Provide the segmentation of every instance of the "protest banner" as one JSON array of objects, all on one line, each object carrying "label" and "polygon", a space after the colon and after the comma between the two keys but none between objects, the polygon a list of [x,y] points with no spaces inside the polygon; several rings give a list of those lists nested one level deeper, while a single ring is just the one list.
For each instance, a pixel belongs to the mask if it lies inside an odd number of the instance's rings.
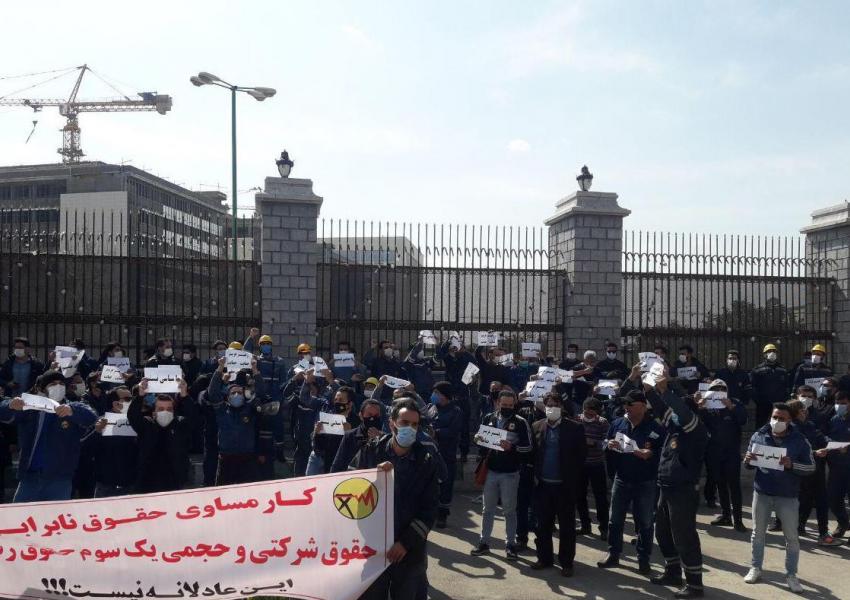
[{"label": "protest banner", "polygon": [[749,462],[750,466],[774,470],[784,470],[784,466],[780,465],[780,461],[787,453],[787,448],[782,448],[756,444],[752,444],[751,453],[756,457]]},{"label": "protest banner", "polygon": [[498,451],[505,451],[498,442],[507,440],[507,430],[497,428],[484,425],[480,425],[478,430],[474,437],[476,444],[483,447]]},{"label": "protest banner", "polygon": [[102,367],[100,375],[100,381],[106,383],[115,383],[122,384],[126,382],[118,366],[106,365]]},{"label": "protest banner", "polygon": [[705,401],[705,408],[709,410],[721,410],[725,408],[723,400],[727,399],[727,392],[723,391],[707,391],[702,393],[702,397]]},{"label": "protest banner", "polygon": [[353,353],[333,353],[334,365],[335,368],[351,368],[355,367],[355,359]]},{"label": "protest banner", "polygon": [[804,385],[811,387],[816,390],[819,390],[825,378],[823,377],[817,377],[813,378],[804,378]]},{"label": "protest banner", "polygon": [[537,343],[523,342],[521,345],[521,354],[522,358],[536,358],[540,356],[541,348],[541,344]]},{"label": "protest banner", "polygon": [[158,367],[145,367],[144,372],[145,377],[148,381],[147,393],[177,393],[179,390],[179,381],[183,376],[181,367],[178,365],[162,365]]},{"label": "protest banner", "polygon": [[322,425],[322,433],[333,435],[344,435],[345,431],[344,426],[346,422],[345,416],[341,414],[337,414],[320,412],[319,417],[319,421]]},{"label": "protest banner", "polygon": [[461,380],[464,384],[469,385],[472,381],[474,377],[478,374],[480,370],[475,364],[470,362],[467,365],[462,375]]},{"label": "protest banner", "polygon": [[553,389],[554,383],[550,381],[543,380],[529,381],[524,390],[527,398],[532,399],[541,399]]},{"label": "protest banner", "polygon": [[389,564],[386,553],[393,543],[393,473],[374,469],[268,482],[99,499],[0,505],[0,597],[37,599],[84,598],[206,598],[224,600],[260,596],[345,600],[357,599]]},{"label": "protest banner", "polygon": [[386,376],[384,383],[387,387],[395,389],[401,388],[405,388],[411,384],[411,382],[403,379],[390,376]]},{"label": "protest banner", "polygon": [[59,403],[47,397],[25,393],[24,393],[20,396],[24,403],[23,410],[33,410],[50,413],[55,413],[55,409],[61,405]]},{"label": "protest banner", "polygon": [[128,373],[131,369],[130,361],[129,357],[107,357],[107,365],[114,366],[118,368],[121,373]]},{"label": "protest banner", "polygon": [[484,347],[494,347],[498,346],[499,341],[499,337],[498,333],[491,331],[484,331],[480,332],[477,332],[477,345]]},{"label": "protest banner", "polygon": [[496,364],[508,366],[512,366],[514,362],[514,357],[513,353],[508,353],[495,357]]},{"label": "protest banner", "polygon": [[232,349],[227,349],[225,356],[225,367],[227,373],[237,373],[244,369],[251,369],[253,355],[248,351]]},{"label": "protest banner", "polygon": [[680,367],[676,368],[676,378],[684,380],[693,380],[697,379],[699,375],[697,367],[693,366],[688,366],[684,367]]},{"label": "protest banner", "polygon": [[551,367],[539,366],[537,375],[540,381],[541,380],[554,383],[559,377],[562,383],[572,383],[574,372],[557,368],[558,367]]},{"label": "protest banner", "polygon": [[127,437],[137,437],[135,430],[130,425],[126,413],[120,413],[106,412],[103,417],[106,419],[107,424],[102,433],[104,437],[118,436]]}]

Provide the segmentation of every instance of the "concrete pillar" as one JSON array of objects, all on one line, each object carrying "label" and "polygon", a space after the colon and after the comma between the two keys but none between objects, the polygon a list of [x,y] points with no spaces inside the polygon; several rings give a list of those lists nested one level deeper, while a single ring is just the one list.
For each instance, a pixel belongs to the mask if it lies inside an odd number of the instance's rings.
[{"label": "concrete pillar", "polygon": [[[827,361],[837,374],[844,374],[850,358],[850,271],[850,203],[846,202],[813,212],[811,225],[802,228],[800,232],[806,235],[806,258],[810,260],[805,275],[809,277],[829,277],[834,279],[831,293],[826,294],[812,287],[807,294],[804,316],[808,329],[816,329],[819,323],[823,323],[823,313],[832,311],[832,332],[832,339],[827,335],[811,341],[825,341],[827,348]],[[823,302],[831,302],[831,306],[825,307]]]},{"label": "concrete pillar", "polygon": [[604,352],[604,344],[610,340],[620,344],[622,323],[622,220],[632,211],[619,207],[615,193],[577,191],[556,203],[556,213],[544,222],[549,228],[550,269],[562,270],[564,274],[561,283],[555,282],[550,286],[550,306],[561,306],[561,318],[565,320],[562,339],[556,341],[555,348],[561,349],[569,343],[577,343],[582,350],[591,349]]},{"label": "concrete pillar", "polygon": [[262,220],[261,251],[262,255],[262,332],[272,336],[276,353],[285,358],[295,358],[297,345],[304,342],[314,345],[316,341],[317,269],[319,250],[317,243],[317,222],[323,199],[313,193],[311,180],[286,178],[266,177],[264,191],[255,194],[256,208]]}]

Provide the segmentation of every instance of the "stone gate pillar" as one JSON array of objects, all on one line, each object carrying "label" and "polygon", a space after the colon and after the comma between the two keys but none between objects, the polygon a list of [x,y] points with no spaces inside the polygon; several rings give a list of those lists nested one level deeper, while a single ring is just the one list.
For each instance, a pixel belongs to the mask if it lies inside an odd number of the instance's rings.
[{"label": "stone gate pillar", "polygon": [[564,321],[563,337],[557,339],[553,349],[559,353],[568,343],[577,343],[582,350],[593,349],[604,359],[604,344],[610,340],[620,345],[622,322],[622,244],[623,219],[632,212],[618,205],[616,193],[577,191],[557,202],[555,214],[544,222],[549,228],[550,269],[563,270],[562,282],[550,286],[549,299],[550,307],[559,306],[560,319]]},{"label": "stone gate pillar", "polygon": [[313,193],[311,180],[273,177],[266,177],[264,191],[255,194],[256,208],[262,219],[262,332],[272,336],[276,353],[287,359],[295,358],[297,345],[304,342],[316,345],[317,287],[317,266],[319,251],[317,241],[317,222],[323,198]]}]

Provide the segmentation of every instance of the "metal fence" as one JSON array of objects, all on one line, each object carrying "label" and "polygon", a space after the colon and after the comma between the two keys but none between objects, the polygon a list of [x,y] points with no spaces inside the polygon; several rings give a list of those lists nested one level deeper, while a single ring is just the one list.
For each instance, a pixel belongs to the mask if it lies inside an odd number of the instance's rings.
[{"label": "metal fence", "polygon": [[362,353],[380,340],[389,340],[406,349],[415,343],[420,330],[458,331],[468,344],[473,342],[473,332],[493,330],[500,333],[504,341],[503,347],[518,351],[522,341],[541,342],[544,352],[560,354],[563,349],[554,347],[555,333],[563,330],[563,273],[550,269],[545,231],[541,228],[466,226],[322,220],[319,230],[320,258],[318,273],[318,345],[321,352],[334,351],[339,341],[347,341]]},{"label": "metal fence", "polygon": [[82,338],[92,354],[100,355],[100,348],[113,339],[121,344],[139,361],[160,337],[170,337],[178,343],[195,343],[202,350],[216,339],[244,339],[246,329],[261,322],[260,270],[253,247],[257,225],[252,219],[239,219],[241,261],[232,262],[228,249],[230,228],[225,219],[211,227],[200,227],[186,214],[179,220],[145,210],[108,212],[13,209],[0,211],[0,343],[9,347],[14,336],[27,336],[37,355],[43,358],[55,345],[68,343],[72,338]]},{"label": "metal fence", "polygon": [[623,254],[623,334],[627,356],[633,360],[637,352],[652,349],[656,343],[665,344],[672,354],[680,344],[690,344],[708,367],[723,365],[727,349],[738,349],[745,365],[750,367],[761,361],[761,350],[767,342],[779,346],[783,361],[790,366],[815,342],[826,342],[833,338],[832,313],[834,281],[826,276],[829,260],[815,248],[807,246],[803,237],[743,236],[626,231],[624,235]]}]

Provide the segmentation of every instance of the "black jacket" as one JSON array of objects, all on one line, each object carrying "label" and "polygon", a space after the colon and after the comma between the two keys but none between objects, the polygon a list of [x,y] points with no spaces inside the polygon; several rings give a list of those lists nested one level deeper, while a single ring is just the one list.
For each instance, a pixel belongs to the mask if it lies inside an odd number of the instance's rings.
[{"label": "black jacket", "polygon": [[[532,458],[533,442],[530,426],[527,421],[516,413],[503,421],[501,428],[508,431],[507,440],[513,445],[509,451],[486,450],[486,457],[488,469],[496,472],[509,473],[518,472],[521,464]],[[484,417],[483,424],[495,428],[499,427],[498,423],[500,416],[499,412],[494,412]]]},{"label": "black jacket", "polygon": [[177,415],[167,427],[160,426],[152,416],[142,416],[142,398],[134,397],[128,410],[128,421],[136,432],[139,450],[136,492],[147,493],[179,489],[187,482],[189,471],[189,449],[191,442],[191,428],[189,418]]},{"label": "black jacket", "polygon": [[628,377],[630,370],[625,363],[617,359],[608,359],[607,357],[597,363],[596,368],[602,379],[608,379],[607,375],[612,372],[616,373],[616,378],[622,380],[626,379]]},{"label": "black jacket", "polygon": [[771,404],[787,400],[788,396],[787,384],[788,380],[788,374],[785,368],[777,362],[772,362],[765,361],[760,364],[751,371],[750,376],[752,394],[752,398],[756,404]]},{"label": "black jacket", "polygon": [[663,448],[658,470],[658,482],[661,487],[671,487],[681,485],[695,485],[699,483],[709,438],[708,431],[697,415],[688,407],[684,399],[668,389],[662,397],[654,390],[647,393],[647,398],[652,406],[653,410],[667,430],[667,435]]},{"label": "black jacket", "polygon": [[369,441],[369,437],[365,424],[361,423],[359,426],[348,431],[343,435],[337,451],[330,468],[330,472],[342,472],[347,470],[357,454]]},{"label": "black jacket", "polygon": [[[584,464],[587,448],[584,429],[582,425],[564,417],[558,426],[559,432],[559,461],[562,483],[574,490],[577,484],[580,472]],[[545,440],[548,423],[546,418],[537,421],[532,424],[532,430],[535,442],[534,466],[535,470],[535,475],[539,480],[542,475],[543,462],[545,454]]]},{"label": "black jacket", "polygon": [[726,383],[729,397],[738,399],[745,407],[749,402],[751,392],[750,379],[750,374],[740,367],[732,370],[726,366],[716,371],[716,377],[722,380]]},{"label": "black jacket", "polygon": [[479,377],[479,392],[485,396],[489,394],[490,385],[493,381],[497,381],[505,385],[511,385],[512,379],[510,369],[506,366],[489,362],[483,354],[487,347],[479,346],[475,352],[475,362],[480,370]]}]

